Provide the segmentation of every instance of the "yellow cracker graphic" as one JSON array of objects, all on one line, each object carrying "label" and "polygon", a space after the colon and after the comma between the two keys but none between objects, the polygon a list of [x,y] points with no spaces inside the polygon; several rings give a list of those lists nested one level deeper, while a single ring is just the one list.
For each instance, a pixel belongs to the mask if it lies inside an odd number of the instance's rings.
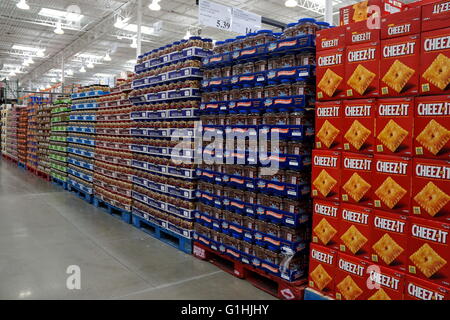
[{"label": "yellow cracker graphic", "polygon": [[433,154],[437,155],[439,152],[446,144],[450,138],[450,130],[448,130],[443,126],[439,123],[433,119],[432,119],[420,134],[415,139],[424,147]]},{"label": "yellow cracker graphic", "polygon": [[409,258],[420,271],[428,278],[432,276],[437,272],[445,265],[447,264],[447,261],[441,257],[426,243],[425,244],[409,257]]},{"label": "yellow cracker graphic", "polygon": [[313,280],[319,290],[323,290],[332,280],[332,278],[326,271],[320,263],[310,274],[311,279]]},{"label": "yellow cracker graphic", "polygon": [[371,185],[364,180],[359,174],[355,173],[354,173],[347,182],[343,185],[343,189],[351,196],[354,201],[359,202],[363,197],[370,189]]},{"label": "yellow cracker graphic", "polygon": [[337,285],[337,288],[342,295],[343,295],[346,300],[354,300],[358,298],[363,292],[363,291],[355,282],[352,278],[352,277],[348,275],[348,276]]},{"label": "yellow cracker graphic", "polygon": [[376,76],[376,74],[372,72],[363,66],[359,64],[350,77],[346,83],[361,95],[363,95],[369,86]]},{"label": "yellow cracker graphic", "polygon": [[380,186],[375,192],[376,196],[378,196],[385,204],[385,205],[391,209],[394,208],[397,203],[406,195],[407,191],[403,188],[390,177],[388,177]]},{"label": "yellow cracker graphic", "polygon": [[353,254],[356,254],[364,245],[368,240],[353,224],[340,238]]},{"label": "yellow cracker graphic", "polygon": [[409,80],[415,72],[415,70],[409,67],[398,60],[396,60],[391,66],[388,71],[381,80],[384,82],[391,88],[398,93],[400,93]]},{"label": "yellow cracker graphic", "polygon": [[319,131],[318,130],[317,136],[322,143],[328,148],[330,148],[330,147],[340,132],[341,131],[334,126],[327,120],[323,123],[323,124]]},{"label": "yellow cracker graphic", "polygon": [[368,15],[367,11],[368,7],[368,1],[364,1],[353,5],[354,12],[352,18],[354,22],[357,22],[367,20],[367,15]]},{"label": "yellow cracker graphic", "polygon": [[382,260],[388,265],[389,265],[405,250],[401,246],[396,243],[394,239],[392,239],[386,232],[372,247],[373,249]]},{"label": "yellow cracker graphic", "polygon": [[367,299],[370,300],[392,300],[386,292],[381,288],[377,291],[377,292]]},{"label": "yellow cracker graphic", "polygon": [[423,74],[423,78],[430,82],[441,90],[445,90],[450,82],[450,58],[441,53],[435,58],[435,59],[432,63]]},{"label": "yellow cracker graphic", "polygon": [[325,198],[328,194],[329,194],[333,187],[337,184],[337,180],[334,179],[327,171],[323,169],[314,181],[313,184]]},{"label": "yellow cracker graphic", "polygon": [[450,200],[450,196],[448,195],[433,183],[429,182],[413,199],[423,208],[427,211],[430,216],[434,217]]},{"label": "yellow cracker graphic", "polygon": [[352,124],[351,126],[344,136],[345,139],[349,142],[358,150],[361,148],[371,133],[372,132],[368,129],[362,124],[357,120],[355,120]]},{"label": "yellow cracker graphic", "polygon": [[330,69],[327,69],[317,86],[330,97],[332,97],[339,85],[343,79],[343,78],[334,72]]},{"label": "yellow cracker graphic", "polygon": [[408,135],[408,131],[399,126],[394,120],[390,120],[387,124],[379,134],[377,138],[392,152],[395,152],[397,149]]},{"label": "yellow cracker graphic", "polygon": [[337,231],[324,217],[316,226],[313,231],[324,245],[327,245],[329,241],[333,238]]}]

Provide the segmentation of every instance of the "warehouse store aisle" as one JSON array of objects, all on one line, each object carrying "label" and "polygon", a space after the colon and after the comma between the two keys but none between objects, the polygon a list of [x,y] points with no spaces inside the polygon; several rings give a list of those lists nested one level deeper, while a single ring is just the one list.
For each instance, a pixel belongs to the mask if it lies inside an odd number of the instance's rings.
[{"label": "warehouse store aisle", "polygon": [[[203,299],[273,299],[273,297],[263,292],[244,281],[238,279],[218,269],[214,266],[185,254],[120,221],[69,193],[19,168],[14,164],[2,159],[0,163],[0,299]],[[81,271],[81,290],[69,290],[66,284],[69,276],[66,272],[68,267],[73,265],[79,266]]]}]

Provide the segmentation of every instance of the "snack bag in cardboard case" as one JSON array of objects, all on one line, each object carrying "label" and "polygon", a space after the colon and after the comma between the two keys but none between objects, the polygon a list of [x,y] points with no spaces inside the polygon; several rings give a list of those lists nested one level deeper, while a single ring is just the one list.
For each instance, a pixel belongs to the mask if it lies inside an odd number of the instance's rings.
[{"label": "snack bag in cardboard case", "polygon": [[408,274],[424,279],[445,287],[450,287],[450,268],[448,264],[450,259],[449,236],[450,228],[450,224],[438,221],[413,217],[410,217],[410,226],[409,239],[407,251],[408,261]]},{"label": "snack bag in cardboard case", "polygon": [[412,214],[424,218],[444,221],[450,224],[450,160],[440,160],[415,158],[413,162],[414,172],[412,194]]},{"label": "snack bag in cardboard case", "polygon": [[435,2],[421,6],[422,12],[421,11],[422,20],[422,32],[438,29],[442,29],[447,27],[450,19],[450,0],[443,0],[441,1]]},{"label": "snack bag in cardboard case", "polygon": [[315,141],[315,145],[317,149],[323,149],[342,150],[342,106],[341,101],[318,101],[316,104],[316,108],[315,126],[316,130]]},{"label": "snack bag in cardboard case", "polygon": [[373,155],[369,154],[363,154],[344,152],[342,154],[341,191],[341,196],[342,202],[347,202],[369,207],[373,206],[372,187],[373,184],[372,179],[373,175],[372,171]]},{"label": "snack bag in cardboard case", "polygon": [[338,258],[336,267],[335,284],[335,289],[334,289],[336,300],[365,300],[368,298],[367,277],[367,268],[369,267],[370,263],[363,259],[342,253],[338,253]]},{"label": "snack bag in cardboard case", "polygon": [[359,99],[357,100],[344,100],[342,105],[343,111],[342,129],[343,139],[343,149],[346,151],[370,154],[374,152],[374,131],[376,100],[374,99]]},{"label": "snack bag in cardboard case", "polygon": [[408,263],[407,258],[407,252],[406,252],[408,243],[409,223],[407,216],[374,209],[370,237],[371,259],[374,263],[404,272],[406,272]]},{"label": "snack bag in cardboard case", "polygon": [[330,50],[331,49],[341,48],[345,46],[345,26],[337,26],[339,27],[334,27],[317,31],[316,36],[316,51]]},{"label": "snack bag in cardboard case", "polygon": [[414,8],[404,11],[384,16],[381,19],[381,40],[405,36],[409,35],[420,34],[421,30],[421,8]]},{"label": "snack bag in cardboard case", "polygon": [[333,201],[339,201],[340,197],[339,188],[340,190],[340,178],[341,156],[340,152],[325,150],[313,150],[312,157],[312,197]]},{"label": "snack bag in cardboard case", "polygon": [[315,244],[311,244],[310,247],[309,272],[308,281],[310,287],[321,292],[325,295],[330,297],[334,297],[334,287],[335,285],[334,280],[336,269],[337,251],[330,248],[324,247],[320,245]]},{"label": "snack bag in cardboard case", "polygon": [[376,153],[391,155],[408,156],[413,156],[413,150],[414,98],[410,97],[406,97],[402,98],[392,98],[378,99],[375,118],[375,149]]},{"label": "snack bag in cardboard case", "polygon": [[344,63],[345,57],[345,49],[343,46],[328,50],[320,51],[316,53],[316,80],[317,100],[321,101],[324,100],[333,100],[345,97],[345,83],[344,79],[345,75],[345,67]]},{"label": "snack bag in cardboard case", "polygon": [[404,293],[405,277],[405,273],[382,266],[374,265],[368,266],[368,277],[367,281],[368,287],[368,300],[403,300]]},{"label": "snack bag in cardboard case", "polygon": [[450,289],[436,284],[429,281],[418,278],[413,276],[407,275],[406,277],[404,295],[404,300],[422,300],[426,301],[437,300],[450,300]]},{"label": "snack bag in cardboard case", "polygon": [[339,249],[338,241],[339,221],[339,202],[326,201],[318,199],[314,199],[313,204],[313,214],[312,237],[312,242],[337,250]]},{"label": "snack bag in cardboard case", "polygon": [[339,250],[350,255],[358,256],[359,258],[363,258],[370,261],[370,239],[372,220],[372,209],[366,207],[355,205],[345,204],[341,204],[339,218],[340,218],[339,225],[339,231],[338,236],[339,240]]}]

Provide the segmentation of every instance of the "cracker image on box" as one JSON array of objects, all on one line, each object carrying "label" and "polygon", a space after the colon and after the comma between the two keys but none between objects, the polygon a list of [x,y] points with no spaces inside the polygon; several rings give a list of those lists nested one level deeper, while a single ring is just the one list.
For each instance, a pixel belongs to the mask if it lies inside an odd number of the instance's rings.
[{"label": "cracker image on box", "polygon": [[388,208],[393,209],[398,202],[406,195],[407,191],[396,182],[389,176],[380,186],[375,192],[376,196],[378,196]]},{"label": "cracker image on box", "polygon": [[330,148],[333,143],[340,132],[341,131],[334,126],[333,126],[327,119],[323,124],[318,133],[317,132],[317,136],[322,143],[328,148]]},{"label": "cracker image on box", "polygon": [[351,196],[354,201],[359,202],[370,189],[371,185],[364,180],[359,174],[355,173],[354,173],[347,182],[343,185],[343,189]]},{"label": "cracker image on box", "polygon": [[350,143],[358,150],[362,147],[367,139],[370,135],[371,134],[371,130],[367,129],[362,123],[357,120],[355,120],[352,124],[348,131],[345,133],[344,138]]},{"label": "cracker image on box", "polygon": [[409,67],[397,59],[391,66],[388,71],[383,77],[382,80],[384,82],[391,88],[399,94],[416,71]]},{"label": "cracker image on box", "polygon": [[437,155],[446,144],[450,138],[450,130],[448,130],[443,126],[439,123],[433,119],[428,124],[420,134],[415,139],[424,147],[434,155]]},{"label": "cracker image on box", "polygon": [[386,233],[375,243],[372,247],[379,257],[388,265],[389,265],[405,250],[399,245]]},{"label": "cracker image on box", "polygon": [[381,288],[380,289],[376,291],[376,293],[369,297],[368,300],[392,300],[386,292]]},{"label": "cracker image on box", "polygon": [[358,298],[363,292],[363,291],[355,282],[352,278],[352,277],[348,275],[344,280],[343,280],[336,286],[342,296],[347,300],[354,300]]},{"label": "cracker image on box", "polygon": [[[409,257],[409,258],[414,264],[427,278],[431,277],[443,267],[447,264],[447,261],[440,256],[426,243],[425,244]],[[410,269],[411,272],[411,266]]]},{"label": "cracker image on box", "polygon": [[450,58],[441,53],[440,53],[431,64],[423,74],[422,77],[440,89],[445,90],[450,82]]},{"label": "cracker image on box", "polygon": [[[443,191],[432,182],[430,182],[413,198],[430,216],[434,217],[450,200],[450,196]],[[420,215],[420,208],[419,210],[414,209],[415,213],[418,211]]]},{"label": "cracker image on box", "polygon": [[327,69],[324,75],[320,81],[317,86],[331,98],[334,94],[339,85],[343,79],[343,78],[330,69]]},{"label": "cracker image on box", "polygon": [[324,217],[317,225],[314,229],[314,232],[323,244],[323,245],[327,245],[337,232],[337,231]]},{"label": "cracker image on box", "polygon": [[376,74],[372,72],[360,64],[356,67],[356,68],[353,73],[348,80],[347,83],[352,88],[361,95],[365,95],[364,94],[371,83],[375,78]]},{"label": "cracker image on box", "polygon": [[363,1],[353,5],[354,12],[352,18],[354,22],[357,22],[367,20],[368,1]]},{"label": "cracker image on box", "polygon": [[323,169],[314,181],[313,184],[324,197],[327,197],[330,192],[337,183],[337,179],[336,181],[325,169]]},{"label": "cracker image on box", "polygon": [[332,280],[332,278],[326,271],[320,263],[310,274],[311,279],[313,280],[318,289],[322,291]]},{"label": "cracker image on box", "polygon": [[404,129],[393,120],[390,120],[379,134],[377,137],[383,144],[386,147],[392,152],[395,152],[404,140],[408,135],[408,131]]},{"label": "cracker image on box", "polygon": [[354,254],[356,254],[364,245],[368,240],[353,224],[340,238],[348,249]]}]

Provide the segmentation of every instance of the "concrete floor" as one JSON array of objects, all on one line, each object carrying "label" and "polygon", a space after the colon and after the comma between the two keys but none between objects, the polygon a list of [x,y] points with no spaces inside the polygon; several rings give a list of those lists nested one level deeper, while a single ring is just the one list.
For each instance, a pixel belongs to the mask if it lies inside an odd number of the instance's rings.
[{"label": "concrete floor", "polygon": [[[275,299],[244,281],[236,278],[207,263],[185,254],[157,240],[84,202],[71,193],[62,190],[3,159],[0,162],[0,299],[222,299]],[[81,290],[67,290],[66,280],[70,276],[66,272],[70,265],[78,265],[81,271]]]}]

